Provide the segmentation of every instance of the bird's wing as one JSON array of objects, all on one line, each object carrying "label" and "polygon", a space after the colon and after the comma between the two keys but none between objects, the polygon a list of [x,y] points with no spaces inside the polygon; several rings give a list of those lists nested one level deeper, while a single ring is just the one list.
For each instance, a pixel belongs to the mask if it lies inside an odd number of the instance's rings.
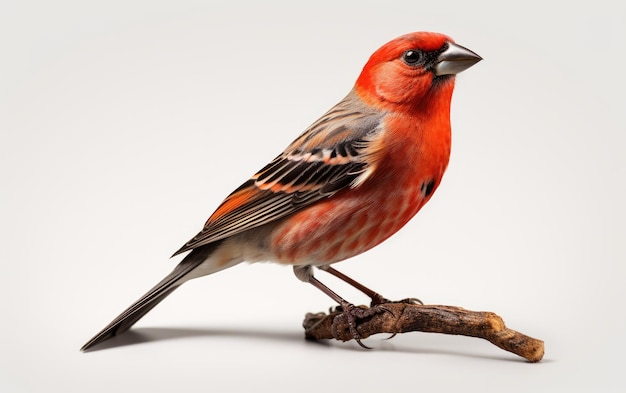
[{"label": "bird's wing", "polygon": [[372,111],[366,107],[352,93],[312,125],[282,153],[227,197],[207,221],[202,231],[175,253],[176,255],[195,248],[242,232],[282,218],[318,201],[331,196],[342,189],[360,185],[373,173],[380,156],[379,142],[384,129],[381,124],[383,114]]}]

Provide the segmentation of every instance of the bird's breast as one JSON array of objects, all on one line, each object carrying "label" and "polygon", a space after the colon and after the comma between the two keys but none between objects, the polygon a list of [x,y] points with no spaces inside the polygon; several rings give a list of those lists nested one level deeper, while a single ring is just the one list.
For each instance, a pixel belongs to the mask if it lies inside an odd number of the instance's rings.
[{"label": "bird's breast", "polygon": [[275,227],[272,234],[270,247],[276,260],[283,263],[320,265],[340,261],[362,253],[379,244],[403,227],[421,208],[430,198],[438,186],[448,162],[450,150],[449,129],[406,135],[400,140],[389,141],[374,174],[359,187],[343,190],[329,198],[292,215]]}]

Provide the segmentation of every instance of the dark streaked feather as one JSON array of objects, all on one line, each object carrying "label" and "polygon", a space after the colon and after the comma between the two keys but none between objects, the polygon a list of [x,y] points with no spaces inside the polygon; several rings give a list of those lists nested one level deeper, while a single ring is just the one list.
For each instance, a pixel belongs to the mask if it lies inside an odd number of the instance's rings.
[{"label": "dark streaked feather", "polygon": [[176,255],[203,245],[222,239],[285,217],[305,207],[334,194],[342,189],[355,186],[363,181],[363,176],[372,166],[369,148],[372,142],[382,132],[381,121],[383,115],[370,109],[363,104],[351,93],[310,127],[283,152],[228,197],[206,223],[204,229],[177,251]]}]

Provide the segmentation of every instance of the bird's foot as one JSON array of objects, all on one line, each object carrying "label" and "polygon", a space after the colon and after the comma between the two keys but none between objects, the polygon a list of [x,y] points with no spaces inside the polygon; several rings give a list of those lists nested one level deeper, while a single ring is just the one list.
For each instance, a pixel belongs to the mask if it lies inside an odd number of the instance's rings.
[{"label": "bird's foot", "polygon": [[408,304],[418,304],[422,305],[424,304],[420,299],[416,298],[406,298],[401,300],[393,301],[390,300],[382,296],[377,294],[377,296],[372,297],[372,302],[371,300],[370,306],[372,307],[383,304],[395,303]]},{"label": "bird's foot", "polygon": [[333,321],[331,328],[334,337],[339,337],[337,325],[342,321],[338,318],[345,318],[348,324],[349,329],[353,339],[363,348],[367,349],[371,349],[371,348],[362,343],[360,334],[358,333],[357,326],[357,319],[364,319],[380,313],[387,312],[391,313],[391,311],[380,304],[374,305],[370,308],[358,307],[353,304],[346,301],[344,301],[336,309],[342,311],[342,313],[336,316]]},{"label": "bird's foot", "polygon": [[[416,298],[407,298],[400,300],[392,301],[378,294],[372,297],[371,306],[372,307],[378,306],[384,304],[394,303],[407,304],[418,304],[422,305],[424,304],[420,299]],[[393,333],[390,337],[386,338],[387,341],[395,337],[397,333]]]}]

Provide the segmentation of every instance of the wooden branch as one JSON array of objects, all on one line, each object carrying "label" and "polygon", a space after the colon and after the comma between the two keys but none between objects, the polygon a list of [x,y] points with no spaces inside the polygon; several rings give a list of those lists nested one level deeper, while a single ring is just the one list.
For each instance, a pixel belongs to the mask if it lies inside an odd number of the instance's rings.
[{"label": "wooden branch", "polygon": [[[452,306],[411,304],[405,303],[387,303],[382,306],[391,312],[378,313],[370,317],[358,321],[357,330],[362,339],[378,333],[388,333],[393,334],[414,331],[461,335],[482,338],[503,349],[518,355],[526,359],[530,362],[537,362],[541,360],[544,354],[544,345],[543,341],[529,337],[506,327],[501,317],[491,312],[475,312]],[[303,323],[306,338],[311,340],[332,339],[347,341],[353,339],[346,318],[340,315],[342,311],[335,309],[328,314],[324,313],[308,313]]]}]

